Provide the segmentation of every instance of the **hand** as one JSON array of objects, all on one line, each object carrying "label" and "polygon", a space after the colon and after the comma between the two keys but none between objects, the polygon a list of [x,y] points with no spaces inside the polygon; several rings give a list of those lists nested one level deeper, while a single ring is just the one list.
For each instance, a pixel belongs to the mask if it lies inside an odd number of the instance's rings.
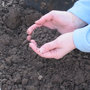
[{"label": "hand", "polygon": [[57,29],[61,34],[69,32],[71,32],[76,29],[82,27],[86,25],[87,24],[76,16],[69,12],[63,11],[56,11],[54,10],[50,12],[43,16],[38,20],[36,21],[34,25],[33,25],[27,30],[27,34],[31,35],[31,34],[35,28],[36,29],[38,27],[45,26],[51,29]]},{"label": "hand", "polygon": [[55,40],[50,42],[43,45],[39,48],[37,47],[37,43],[33,40],[31,40],[31,43],[29,45],[33,50],[34,51],[39,55],[42,57],[47,58],[51,58],[60,59],[61,58],[70,52],[74,49],[75,49],[75,46],[73,42],[73,32],[69,32],[71,33],[67,33],[60,36],[56,39]]}]

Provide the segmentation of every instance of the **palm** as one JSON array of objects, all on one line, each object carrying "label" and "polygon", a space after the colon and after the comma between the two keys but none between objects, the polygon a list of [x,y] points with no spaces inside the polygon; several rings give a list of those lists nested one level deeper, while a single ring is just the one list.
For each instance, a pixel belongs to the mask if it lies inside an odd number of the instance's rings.
[{"label": "palm", "polygon": [[[52,11],[50,15],[49,13],[47,18],[47,16],[42,17],[41,20],[40,19],[37,24],[36,22],[37,25],[38,23],[43,25],[44,26],[45,26],[52,29],[57,29],[60,33],[64,33],[69,32],[73,30],[74,30],[74,28],[72,24],[72,18],[70,14],[71,13],[63,12],[54,11],[54,14]],[[43,19],[44,18],[46,19]],[[44,24],[42,24],[42,23],[43,23]]]}]

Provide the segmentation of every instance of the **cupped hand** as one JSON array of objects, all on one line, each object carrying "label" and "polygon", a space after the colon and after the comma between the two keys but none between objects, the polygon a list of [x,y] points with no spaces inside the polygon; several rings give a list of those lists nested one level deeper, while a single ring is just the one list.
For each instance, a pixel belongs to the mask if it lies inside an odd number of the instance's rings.
[{"label": "cupped hand", "polygon": [[37,42],[36,44],[35,40],[31,40],[31,43],[29,45],[33,50],[34,51],[40,56],[46,58],[51,58],[60,59],[61,58],[76,48],[75,47],[73,40],[73,32],[71,32],[69,33],[63,34],[56,39],[50,42],[43,45],[39,48],[37,46]]},{"label": "cupped hand", "polygon": [[34,30],[38,27],[45,26],[51,29],[57,29],[61,34],[71,32],[76,29],[82,27],[86,25],[86,23],[71,13],[70,12],[62,11],[56,11],[54,10],[50,12],[43,16],[38,20],[34,23],[36,24],[34,24],[28,28],[27,33],[28,34],[27,39],[30,40],[31,35]]}]

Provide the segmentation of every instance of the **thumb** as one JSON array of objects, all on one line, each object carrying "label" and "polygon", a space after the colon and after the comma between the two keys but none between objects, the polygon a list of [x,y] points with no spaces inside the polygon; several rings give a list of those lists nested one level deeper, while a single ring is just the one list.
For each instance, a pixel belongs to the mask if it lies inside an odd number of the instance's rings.
[{"label": "thumb", "polygon": [[45,53],[54,49],[58,47],[57,46],[55,39],[54,41],[52,41],[41,46],[40,51],[41,53]]}]

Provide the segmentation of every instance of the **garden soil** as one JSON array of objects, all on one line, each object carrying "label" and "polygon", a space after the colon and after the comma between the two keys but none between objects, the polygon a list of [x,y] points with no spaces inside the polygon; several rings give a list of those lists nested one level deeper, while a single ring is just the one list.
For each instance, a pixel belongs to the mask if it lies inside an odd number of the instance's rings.
[{"label": "garden soil", "polygon": [[[31,25],[38,19],[42,16],[42,14],[34,9],[30,8],[26,8],[24,3],[23,0],[0,0],[0,86],[1,90],[90,90],[90,54],[86,53],[83,53],[77,50],[75,50],[70,53],[61,59],[57,60],[53,59],[46,59],[39,56],[28,46],[29,42],[26,40],[27,34],[26,35],[27,28]],[[53,30],[51,30],[45,27],[43,27],[36,29],[33,33],[32,38],[35,39],[39,46],[43,45],[45,43],[53,40],[59,36],[59,34],[57,31]]]}]

